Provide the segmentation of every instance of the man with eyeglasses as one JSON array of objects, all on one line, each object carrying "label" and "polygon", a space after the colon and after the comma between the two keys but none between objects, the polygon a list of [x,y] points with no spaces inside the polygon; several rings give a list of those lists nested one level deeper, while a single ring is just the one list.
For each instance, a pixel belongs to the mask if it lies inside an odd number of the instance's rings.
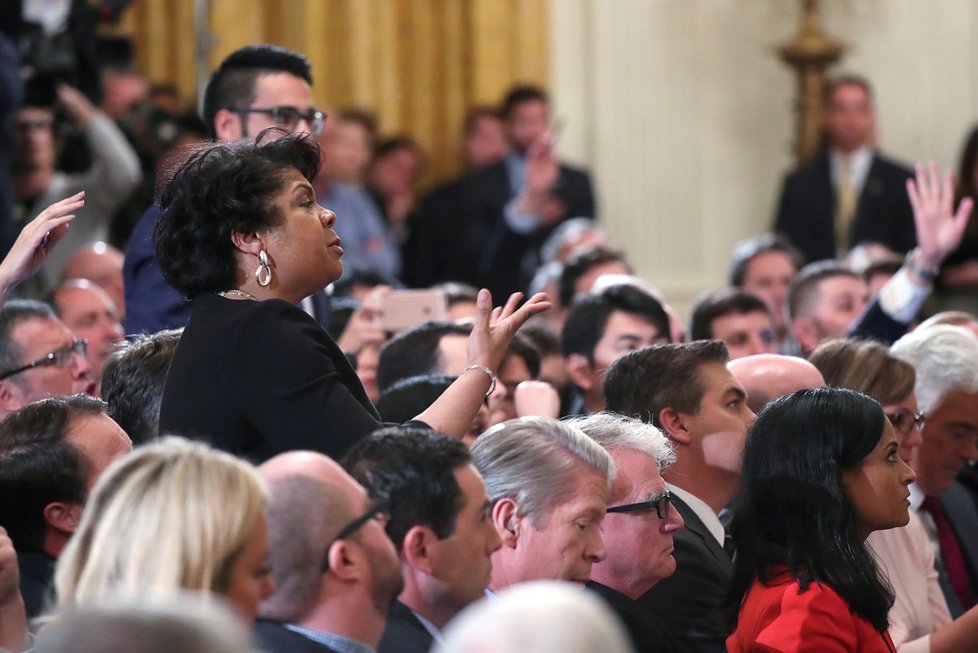
[{"label": "man with eyeglasses", "polygon": [[[946,325],[936,325],[916,329],[893,344],[890,354],[913,365],[916,375],[914,390],[920,412],[927,417],[922,423],[921,443],[911,454],[910,464],[917,476],[916,482],[911,485],[911,505],[918,513],[940,563],[940,583],[952,617],[956,618],[976,604],[978,597],[978,513],[972,495],[956,478],[969,463],[978,459],[978,342],[972,332],[962,327]],[[915,420],[913,415],[903,415],[904,428]]]},{"label": "man with eyeglasses", "polygon": [[687,526],[674,535],[677,571],[638,598],[643,608],[659,617],[663,625],[691,651],[726,651],[721,609],[732,572],[732,558],[725,546],[725,531],[718,514],[729,505],[739,488],[745,435],[756,416],[747,404],[747,394],[727,368],[728,354],[724,343],[713,340],[701,340],[683,344],[655,345],[626,354],[611,365],[604,379],[606,410],[640,419],[660,429],[675,445],[677,461],[662,474],[669,486],[672,502]]},{"label": "man with eyeglasses", "polygon": [[91,375],[91,366],[87,358],[87,346],[84,340],[75,339],[70,330],[59,320],[47,304],[31,300],[13,300],[5,304],[0,311],[0,418],[38,399],[93,392],[95,388]]},{"label": "man with eyeglasses", "polygon": [[441,630],[465,607],[483,597],[492,572],[491,556],[502,545],[490,518],[491,506],[481,476],[472,464],[468,448],[461,442],[427,429],[393,427],[375,432],[348,452],[342,461],[345,468],[365,486],[373,499],[390,501],[391,517],[386,529],[399,552],[405,583],[404,589],[392,606],[379,647],[379,653],[426,653],[441,637]]},{"label": "man with eyeglasses", "polygon": [[685,647],[661,624],[657,615],[645,609],[636,601],[662,579],[671,575],[676,570],[673,535],[684,526],[683,518],[671,504],[671,495],[660,472],[675,460],[673,447],[657,428],[634,419],[602,412],[571,421],[608,452],[615,464],[616,472],[609,497],[607,514],[600,527],[607,549],[607,558],[593,566],[588,588],[602,597],[621,619],[632,639],[636,651],[686,651]]},{"label": "man with eyeglasses", "polygon": [[277,589],[274,595],[261,604],[255,634],[261,649],[269,653],[335,652],[340,653],[372,653],[377,649],[391,605],[404,586],[398,553],[384,529],[388,522],[387,501],[372,502],[366,490],[329,457],[315,452],[296,451],[278,455],[262,464],[260,472],[268,484],[267,512],[271,553],[269,561]]},{"label": "man with eyeglasses", "polygon": [[[248,45],[230,54],[212,74],[204,95],[203,118],[212,138],[227,142],[254,138],[265,128],[276,126],[292,131],[303,131],[317,136],[322,132],[326,116],[314,107],[311,92],[312,77],[309,62],[301,54],[272,45]],[[126,298],[125,333],[154,333],[160,330],[185,326],[189,319],[191,305],[163,280],[156,263],[152,232],[161,210],[154,204],[142,217],[132,233],[127,250],[123,269]],[[317,319],[326,319],[318,312],[328,310],[325,306],[315,305]],[[324,301],[320,296],[311,302]]]}]

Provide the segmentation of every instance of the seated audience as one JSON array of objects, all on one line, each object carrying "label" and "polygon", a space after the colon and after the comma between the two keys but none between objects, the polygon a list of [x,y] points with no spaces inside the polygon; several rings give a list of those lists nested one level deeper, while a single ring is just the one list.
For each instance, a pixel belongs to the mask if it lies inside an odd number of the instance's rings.
[{"label": "seated audience", "polygon": [[736,246],[733,253],[729,275],[729,284],[757,296],[765,302],[773,318],[779,342],[783,341],[787,334],[787,327],[785,323],[785,310],[788,290],[795,275],[804,263],[801,253],[796,249],[780,234],[766,233],[742,241]]},{"label": "seated audience", "polygon": [[469,653],[476,651],[487,653],[591,653],[598,650],[604,653],[633,653],[627,634],[610,609],[601,601],[564,583],[549,581],[535,581],[506,589],[492,600],[481,601],[466,609],[447,629],[444,641],[432,653]]},{"label": "seated audience", "polygon": [[674,448],[658,429],[641,421],[606,413],[595,413],[571,422],[608,451],[615,465],[615,475],[608,501],[607,515],[600,528],[608,550],[606,559],[593,566],[588,588],[604,598],[623,622],[637,651],[684,651],[688,650],[661,624],[658,616],[643,609],[636,601],[658,582],[676,571],[676,562],[673,556],[673,533],[682,528],[684,519],[670,505],[670,494],[660,472],[675,460]]},{"label": "seated audience", "polygon": [[63,283],[55,289],[51,296],[51,304],[60,320],[69,328],[76,337],[86,341],[91,369],[91,377],[97,388],[101,378],[104,365],[109,356],[123,339],[124,335],[118,312],[113,300],[102,288],[90,281],[83,279],[73,279]]},{"label": "seated audience", "polygon": [[725,531],[718,514],[728,506],[739,488],[744,438],[755,416],[747,405],[745,391],[726,367],[728,358],[725,346],[719,341],[696,341],[685,344],[655,345],[626,354],[613,363],[606,374],[604,387],[606,410],[643,420],[660,429],[676,446],[677,461],[662,474],[669,487],[672,502],[686,524],[674,537],[677,572],[662,580],[638,599],[644,609],[660,617],[664,626],[686,646],[699,651],[723,651],[723,638],[720,609],[731,573],[731,553],[725,546]]},{"label": "seated audience", "polygon": [[[170,366],[160,411],[160,429],[214,442],[217,447],[259,461],[291,449],[312,449],[341,456],[352,444],[380,426],[379,416],[345,355],[313,318],[296,306],[304,298],[319,292],[343,273],[340,242],[333,228],[337,216],[317,204],[311,186],[321,160],[318,147],[308,135],[292,133],[271,140],[265,131],[255,142],[217,143],[198,149],[175,173],[164,189],[159,203],[164,212],[157,225],[155,241],[160,270],[168,282],[194,301],[192,316]],[[466,364],[455,384],[417,419],[440,431],[458,437],[468,432],[515,332],[531,315],[549,307],[544,296],[533,297],[517,309],[520,295],[513,295],[499,311],[492,311],[489,292],[480,292],[479,314],[467,346]]]},{"label": "seated audience", "polygon": [[182,330],[160,331],[150,336],[134,336],[120,344],[104,364],[99,396],[108,404],[109,415],[126,431],[136,446],[157,440],[159,436],[159,413],[166,376]]},{"label": "seated audience", "polygon": [[803,358],[778,354],[757,354],[730,361],[727,365],[728,369],[747,394],[747,405],[756,414],[765,406],[776,398],[793,393],[799,390],[826,386],[825,381],[817,367]]},{"label": "seated audience", "polygon": [[[514,337],[509,350],[500,365],[497,385],[488,397],[489,419],[490,426],[521,416],[535,415],[559,418],[560,402],[556,390],[546,384],[536,381],[540,370],[540,354],[531,341],[519,332]],[[537,412],[526,413],[519,410],[520,394],[542,394],[553,399],[548,404],[551,410],[544,414]]]},{"label": "seated audience", "polygon": [[0,310],[0,417],[5,416],[33,401],[48,397],[60,397],[84,392],[91,393],[94,389],[85,340],[74,338],[70,330],[59,320],[48,305],[32,300],[15,300],[5,303]]},{"label": "seated audience", "polygon": [[845,389],[821,388],[801,391],[774,401],[763,410],[752,429],[744,451],[742,486],[730,531],[737,552],[727,604],[728,651],[808,650],[892,653],[895,649],[886,628],[893,595],[864,539],[871,533],[904,525],[908,522],[908,487],[915,477],[913,471],[898,457],[895,433],[876,400]]},{"label": "seated audience", "polygon": [[606,554],[599,527],[604,516],[614,467],[610,455],[574,426],[548,418],[524,417],[497,425],[478,438],[471,450],[474,463],[484,479],[489,498],[492,503],[491,520],[502,541],[502,547],[493,554],[490,589],[495,592],[514,584],[541,579],[567,580],[583,585],[589,579],[592,565],[604,559]]},{"label": "seated audience", "polygon": [[444,293],[447,307],[447,321],[458,322],[466,320],[473,320],[478,316],[476,311],[478,289],[468,284],[448,281],[432,285],[432,290],[439,290]]},{"label": "seated audience", "polygon": [[921,442],[911,457],[911,464],[918,478],[911,488],[911,505],[920,517],[937,558],[943,567],[939,580],[952,616],[956,618],[974,605],[978,588],[978,541],[966,533],[978,533],[978,516],[972,496],[955,478],[969,462],[978,459],[978,341],[971,332],[961,327],[938,325],[918,329],[900,339],[890,349],[894,356],[911,364],[916,374],[914,388],[919,410],[925,417]]},{"label": "seated audience", "polygon": [[240,653],[250,650],[248,632],[240,620],[230,611],[217,604],[209,603],[193,595],[182,595],[169,601],[150,600],[102,601],[97,605],[87,605],[60,616],[44,627],[31,650],[35,653],[152,653]]},{"label": "seated audience", "polygon": [[731,359],[758,354],[773,354],[778,352],[778,342],[774,322],[767,306],[761,299],[749,293],[732,288],[705,292],[695,302],[691,312],[689,335],[690,340],[722,340],[726,346]]},{"label": "seated audience", "polygon": [[263,484],[255,469],[244,461],[201,444],[170,437],[141,447],[109,468],[93,489],[77,531],[60,557],[54,579],[61,614],[111,598],[127,600],[170,598],[180,589],[224,597],[244,621],[250,623],[257,614],[259,601],[271,595],[275,586],[266,565],[269,553]]},{"label": "seated audience", "polygon": [[18,553],[20,589],[29,619],[36,617],[52,604],[51,585],[57,560],[77,529],[90,491],[104,470],[117,458],[131,451],[132,445],[126,434],[106,413],[106,404],[83,394],[69,397],[44,399],[33,403],[7,416],[0,424],[0,495],[12,499],[0,502],[0,523],[4,526]]},{"label": "seated audience", "polygon": [[419,429],[391,428],[376,432],[354,447],[343,459],[343,466],[367,489],[372,501],[388,501],[390,518],[385,528],[399,554],[405,587],[391,607],[378,649],[380,653],[426,653],[441,636],[441,631],[466,606],[483,597],[490,580],[492,569],[491,556],[502,545],[490,518],[491,505],[481,476],[472,463],[468,449],[462,444],[434,432]]},{"label": "seated audience", "polygon": [[[935,555],[920,519],[914,511],[910,511],[908,526],[871,533],[867,541],[894,589],[895,601],[889,612],[889,632],[898,651],[964,652],[971,649],[978,636],[978,607],[973,608],[964,616],[952,622],[938,579],[939,575],[935,565]],[[878,343],[837,340],[821,344],[810,358],[823,371],[828,384],[861,392],[879,401],[896,434],[899,457],[909,464],[915,450],[922,442],[920,431],[924,424],[924,416],[918,412],[914,392],[915,372],[910,364],[892,356],[886,347]]]},{"label": "seated audience", "polygon": [[[455,377],[434,374],[411,377],[394,383],[378,400],[377,407],[383,421],[389,423],[404,423],[410,420],[413,415],[417,415],[420,408],[428,405],[454,381]],[[469,432],[462,437],[461,441],[467,446],[471,446],[475,441],[489,426],[489,408],[485,404],[474,419]]]},{"label": "seated audience", "polygon": [[254,633],[262,650],[271,653],[376,651],[391,604],[404,587],[397,551],[385,531],[388,509],[386,502],[372,502],[366,490],[330,458],[315,452],[298,451],[281,454],[264,463],[259,469],[269,488],[268,516],[271,551],[269,562],[278,589],[262,603]]},{"label": "seated audience", "polygon": [[630,284],[621,284],[608,287],[598,294],[590,294],[580,298],[570,307],[562,334],[562,340],[568,376],[581,395],[571,406],[570,414],[583,414],[600,411],[604,406],[602,383],[606,371],[617,358],[631,351],[654,344],[669,341],[669,318],[660,302],[640,287]]}]

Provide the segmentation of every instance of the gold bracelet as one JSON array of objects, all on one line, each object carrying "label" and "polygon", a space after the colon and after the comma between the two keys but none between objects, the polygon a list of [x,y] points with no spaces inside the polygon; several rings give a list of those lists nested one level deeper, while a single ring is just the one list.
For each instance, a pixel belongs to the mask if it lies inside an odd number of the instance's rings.
[{"label": "gold bracelet", "polygon": [[486,374],[490,380],[490,388],[485,392],[485,397],[489,397],[493,392],[497,385],[497,378],[494,372],[487,367],[475,364],[467,367],[462,370],[462,374],[472,370],[480,371]]}]

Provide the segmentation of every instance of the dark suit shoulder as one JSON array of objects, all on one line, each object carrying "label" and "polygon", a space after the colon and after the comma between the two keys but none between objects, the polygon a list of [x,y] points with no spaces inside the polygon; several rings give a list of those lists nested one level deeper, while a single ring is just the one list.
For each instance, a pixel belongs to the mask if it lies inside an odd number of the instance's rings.
[{"label": "dark suit shoulder", "polygon": [[258,619],[255,624],[252,632],[255,645],[265,653],[339,653],[333,649],[327,646],[286,628],[284,623]]},{"label": "dark suit shoulder", "polygon": [[593,581],[588,581],[587,588],[601,597],[612,609],[621,620],[629,635],[637,653],[686,653],[691,650],[664,626],[656,615],[646,610],[636,601],[612,588]]},{"label": "dark suit shoulder", "polygon": [[378,653],[426,653],[432,646],[434,641],[431,635],[425,627],[408,607],[399,601],[395,601],[392,605],[387,617],[385,628],[378,647]]},{"label": "dark suit shoulder", "polygon": [[904,178],[909,178],[915,176],[912,167],[901,161],[886,157],[879,153],[875,153],[871,170],[875,171],[877,170],[885,174],[890,174]]}]

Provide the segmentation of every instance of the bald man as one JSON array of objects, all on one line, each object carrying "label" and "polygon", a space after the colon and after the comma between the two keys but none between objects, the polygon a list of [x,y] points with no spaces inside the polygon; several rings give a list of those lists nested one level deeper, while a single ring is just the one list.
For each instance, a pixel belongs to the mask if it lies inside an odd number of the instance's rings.
[{"label": "bald man", "polygon": [[403,587],[400,562],[396,549],[386,533],[386,507],[371,501],[365,489],[330,458],[316,452],[296,451],[275,456],[258,468],[268,485],[268,519],[271,548],[270,563],[277,588],[272,597],[262,603],[255,631],[262,648],[270,653],[327,653],[331,651],[375,650],[385,626],[388,609]]},{"label": "bald man", "polygon": [[757,413],[768,403],[775,398],[792,393],[798,390],[824,386],[825,382],[821,374],[815,366],[803,358],[776,354],[757,354],[730,361],[727,366],[733,376],[747,392],[747,403],[751,410]]}]

